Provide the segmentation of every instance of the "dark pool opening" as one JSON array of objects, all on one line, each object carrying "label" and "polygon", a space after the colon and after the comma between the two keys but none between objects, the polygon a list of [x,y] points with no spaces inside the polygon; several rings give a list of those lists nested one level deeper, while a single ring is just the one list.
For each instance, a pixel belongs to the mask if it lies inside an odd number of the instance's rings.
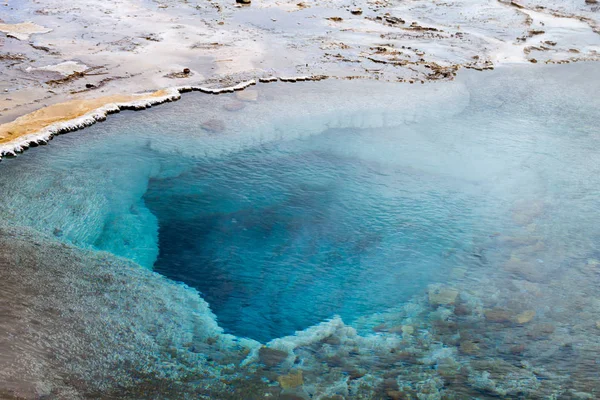
[{"label": "dark pool opening", "polygon": [[422,177],[378,163],[366,161],[334,150],[339,140],[361,142],[374,133],[348,129],[332,131],[307,139],[267,145],[216,159],[199,159],[194,168],[176,177],[151,180],[143,201],[159,221],[159,255],[154,271],[198,289],[216,314],[220,325],[233,334],[262,341],[291,334],[338,314],[350,322],[360,316],[397,306],[453,267],[464,254],[468,253],[469,211],[460,197],[445,193],[443,186],[429,190],[423,184]]}]

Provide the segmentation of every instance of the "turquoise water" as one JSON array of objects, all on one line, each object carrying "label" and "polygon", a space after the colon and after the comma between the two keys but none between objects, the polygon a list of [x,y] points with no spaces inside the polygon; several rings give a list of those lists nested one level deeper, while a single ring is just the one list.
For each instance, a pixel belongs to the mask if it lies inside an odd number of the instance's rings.
[{"label": "turquoise water", "polygon": [[[251,384],[258,396],[270,387],[305,398],[337,394],[349,398],[383,398],[396,394],[471,397],[573,396],[577,393],[599,394],[594,372],[600,359],[600,303],[597,292],[600,263],[600,177],[599,82],[592,80],[594,63],[573,66],[513,67],[486,73],[464,73],[453,83],[415,85],[354,81],[256,85],[257,101],[238,101],[235,94],[215,96],[188,94],[180,101],[140,113],[124,112],[83,131],[57,137],[46,147],[35,148],[0,164],[0,214],[4,223],[34,228],[63,242],[124,257],[197,291],[213,312],[203,316],[219,324],[208,342],[233,340],[222,332],[250,339],[243,363],[238,359],[232,368],[239,390]],[[292,356],[274,366],[256,351],[259,342]],[[303,371],[303,384],[289,388],[276,377]],[[142,332],[147,321],[163,318],[148,304],[150,314],[137,326]],[[180,352],[197,352],[198,344],[177,347]],[[170,305],[181,313],[190,312],[183,303]]]},{"label": "turquoise water", "polygon": [[411,170],[362,160],[355,155],[338,153],[335,149],[341,139],[350,147],[372,143],[371,131],[346,129],[329,131],[307,139],[264,145],[214,160],[199,160],[191,170],[175,177],[151,180],[144,198],[145,205],[159,220],[159,254],[154,270],[199,289],[225,328],[235,334],[263,341],[291,334],[338,314],[349,322],[360,316],[396,306],[424,288],[427,282],[441,279],[452,267],[460,264],[473,252],[472,239],[480,228],[478,199],[461,193],[438,177],[427,175],[415,176]]}]

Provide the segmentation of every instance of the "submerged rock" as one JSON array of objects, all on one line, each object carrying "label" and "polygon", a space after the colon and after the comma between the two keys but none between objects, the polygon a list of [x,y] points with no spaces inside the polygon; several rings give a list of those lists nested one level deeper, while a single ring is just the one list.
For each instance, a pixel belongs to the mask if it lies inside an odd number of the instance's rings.
[{"label": "submerged rock", "polygon": [[243,109],[247,106],[243,103],[245,102],[235,100],[231,102],[224,105],[223,104],[223,109],[227,110],[228,111],[238,111]]},{"label": "submerged rock", "polygon": [[529,322],[532,321],[536,314],[535,311],[531,310],[527,310],[517,315],[515,321],[520,324],[524,324]]},{"label": "submerged rock", "polygon": [[520,355],[524,353],[526,349],[526,348],[525,344],[520,344],[512,346],[511,346],[509,350],[511,354],[518,355]]},{"label": "submerged rock", "polygon": [[512,318],[511,319],[511,314],[508,310],[497,308],[492,309],[484,310],[484,315],[487,321],[497,323],[506,323],[511,322]]},{"label": "submerged rock", "polygon": [[520,398],[535,394],[540,386],[540,381],[533,372],[526,369],[517,367],[501,359],[493,359],[487,360],[475,361],[471,363],[472,369],[469,374],[468,381],[473,387],[479,390],[500,396],[511,398]]},{"label": "submerged rock", "polygon": [[236,98],[239,100],[249,102],[257,101],[258,97],[258,91],[253,89],[247,89],[245,90],[236,92]]},{"label": "submerged rock", "polygon": [[555,330],[555,325],[548,323],[541,323],[532,326],[527,332],[527,336],[536,339],[544,339],[553,334]]},{"label": "submerged rock", "polygon": [[[217,392],[225,392],[225,384],[218,379],[227,376],[221,367],[213,367],[216,360],[227,354],[227,363],[240,363],[250,341],[234,339],[223,334],[207,304],[196,291],[170,281],[130,261],[107,254],[78,249],[48,236],[33,231],[0,227],[0,305],[6,306],[4,318],[0,319],[0,330],[7,333],[0,336],[0,397],[35,399],[50,397],[65,399],[98,398],[150,398],[149,393],[158,398],[185,398],[184,392],[190,390],[182,380],[190,376],[198,376],[198,384]],[[190,351],[190,347],[198,347],[202,352]]]},{"label": "submerged rock", "polygon": [[[523,226],[531,224],[532,222],[542,214],[544,210],[544,206],[543,202],[538,200],[530,201],[523,200],[516,203],[513,209],[513,218],[514,222],[518,224]],[[537,62],[532,59],[531,62]]]},{"label": "submerged rock", "polygon": [[539,282],[544,280],[546,275],[541,266],[539,262],[531,261],[526,261],[519,258],[520,257],[513,256],[502,266],[506,271],[515,275],[522,278],[532,282]]},{"label": "submerged rock", "polygon": [[434,306],[443,305],[454,305],[459,294],[458,290],[450,287],[439,285],[431,285],[428,290],[428,295],[429,303]]},{"label": "submerged rock", "polygon": [[284,351],[271,348],[267,347],[262,347],[259,351],[259,362],[269,367],[273,367],[277,366],[283,362],[288,357],[288,353]]},{"label": "submerged rock", "polygon": [[410,398],[406,393],[398,390],[389,390],[385,392],[389,399],[394,400],[405,400]]},{"label": "submerged rock", "polygon": [[463,340],[460,344],[459,348],[461,353],[462,353],[469,355],[475,355],[479,353],[480,349],[478,344],[470,340]]},{"label": "submerged rock", "polygon": [[279,376],[277,380],[283,389],[289,389],[298,387],[303,385],[303,374],[301,370],[296,372],[285,375]]},{"label": "submerged rock", "polygon": [[403,325],[401,329],[401,332],[405,335],[411,335],[413,334],[415,330],[413,326],[411,325]]},{"label": "submerged rock", "polygon": [[202,123],[201,128],[207,131],[215,133],[221,133],[225,131],[225,125],[223,121],[218,119],[211,119]]}]

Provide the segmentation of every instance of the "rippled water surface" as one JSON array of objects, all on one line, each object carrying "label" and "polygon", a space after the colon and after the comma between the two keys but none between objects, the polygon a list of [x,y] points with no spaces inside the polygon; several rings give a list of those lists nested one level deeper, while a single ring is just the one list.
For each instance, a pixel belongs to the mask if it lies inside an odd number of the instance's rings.
[{"label": "rippled water surface", "polygon": [[[144,198],[146,205],[159,221],[159,256],[154,270],[198,288],[213,308],[223,326],[237,334],[264,341],[303,329],[337,314],[348,320],[395,306],[424,288],[426,283],[443,277],[454,266],[460,265],[474,253],[472,238],[482,228],[478,195],[461,193],[438,176],[416,173],[408,166],[392,165],[362,158],[347,148],[374,145],[399,146],[393,131],[341,129],[328,131],[309,138],[265,145],[215,160],[199,160],[190,170],[176,177],[151,180]],[[339,151],[340,140],[345,142],[345,149]],[[456,181],[468,190],[471,184]]]},{"label": "rippled water surface", "polygon": [[576,66],[502,69],[487,73],[464,73],[456,82],[419,85],[334,81],[311,83],[258,85],[254,96],[189,94],[182,101],[139,114],[125,112],[87,130],[55,138],[48,147],[34,149],[0,165],[0,214],[6,223],[28,226],[82,248],[108,251],[198,290],[226,333],[254,340],[289,354],[286,360],[252,349],[243,365],[263,365],[241,381],[268,385],[303,398],[339,395],[359,399],[362,386],[370,388],[364,398],[424,398],[590,396],[600,395],[596,378],[600,354],[600,226],[598,222],[600,205],[600,83],[593,78],[594,64]]}]

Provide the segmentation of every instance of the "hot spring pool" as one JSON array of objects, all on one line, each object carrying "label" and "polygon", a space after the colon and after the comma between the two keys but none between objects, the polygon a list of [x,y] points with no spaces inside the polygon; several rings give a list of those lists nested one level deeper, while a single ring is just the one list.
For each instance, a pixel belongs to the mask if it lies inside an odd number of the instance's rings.
[{"label": "hot spring pool", "polygon": [[[477,251],[473,243],[473,236],[486,234],[480,221],[477,193],[470,198],[439,177],[414,176],[408,166],[384,164],[364,158],[347,148],[366,146],[378,135],[380,145],[399,146],[401,141],[394,141],[394,131],[345,129],[329,130],[308,138],[268,144],[214,159],[199,159],[190,170],[175,177],[152,179],[142,200],[159,222],[159,253],[154,270],[197,288],[217,315],[221,325],[234,334],[264,341],[291,334],[339,314],[348,321],[392,307],[408,299],[433,281],[442,279],[452,268],[461,265]],[[341,140],[348,146],[340,152],[337,147]]]},{"label": "hot spring pool", "polygon": [[[107,251],[198,290],[226,333],[264,343],[281,344],[282,337],[294,338],[326,321],[342,321],[370,341],[371,359],[354,366],[370,372],[405,370],[429,367],[447,383],[432,386],[464,396],[521,396],[530,392],[550,394],[559,389],[595,393],[591,366],[600,361],[600,300],[596,289],[600,279],[600,133],[600,80],[591,80],[594,64],[565,67],[503,68],[490,73],[463,73],[456,82],[420,85],[333,80],[292,84],[261,84],[249,90],[257,96],[189,94],[180,101],[142,113],[124,112],[85,130],[55,138],[47,147],[33,149],[0,164],[0,214],[4,223],[29,227],[81,248]],[[295,349],[307,388],[316,365],[325,363],[327,374],[363,351],[355,340],[336,364]],[[403,356],[372,354],[392,337],[404,344]],[[396,379],[392,390],[424,390],[406,377]],[[507,364],[510,374],[499,375],[486,362],[498,359]],[[414,347],[427,342],[427,354],[414,355]],[[510,368],[527,369],[525,378]]]}]

